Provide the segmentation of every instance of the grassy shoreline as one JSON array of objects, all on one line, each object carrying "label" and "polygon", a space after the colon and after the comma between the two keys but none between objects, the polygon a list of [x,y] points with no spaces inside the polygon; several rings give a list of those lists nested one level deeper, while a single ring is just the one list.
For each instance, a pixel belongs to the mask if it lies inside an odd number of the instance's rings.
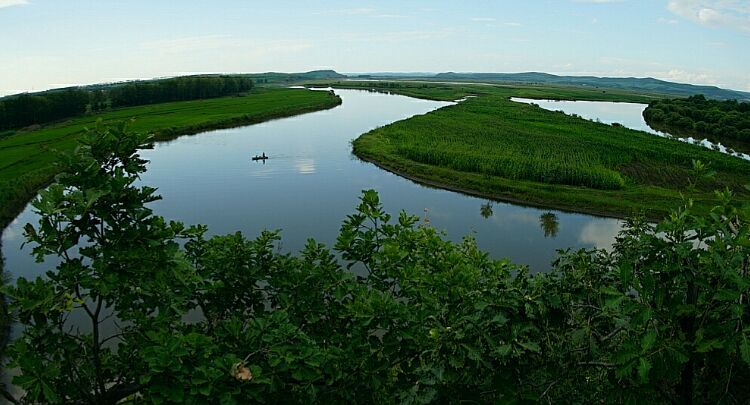
[{"label": "grassy shoreline", "polygon": [[82,117],[29,132],[20,132],[0,140],[0,229],[4,229],[23,209],[39,190],[49,184],[55,175],[53,150],[70,151],[75,147],[77,137],[100,119],[104,122],[113,122],[137,118],[130,126],[135,132],[154,132],[156,141],[167,141],[183,135],[189,135],[207,131],[248,125],[336,107],[342,103],[340,98],[327,92],[298,89],[258,89],[246,95],[204,100],[176,102],[125,108],[95,115]]},{"label": "grassy shoreline", "polygon": [[[622,218],[640,212],[653,221],[662,218],[674,207],[684,202],[684,194],[691,180],[692,159],[710,162],[717,175],[715,181],[700,185],[696,192],[690,193],[698,211],[705,211],[718,202],[712,189],[728,187],[736,192],[741,202],[750,199],[743,185],[750,183],[750,164],[719,153],[625,128],[598,123],[510,101],[509,97],[548,98],[631,102],[638,101],[638,94],[624,97],[577,89],[555,94],[560,89],[516,88],[484,86],[440,86],[434,89],[419,84],[389,88],[385,82],[373,90],[432,99],[453,100],[472,94],[477,96],[464,102],[379,128],[362,135],[352,143],[355,155],[384,169],[419,183],[494,200],[609,217]],[[356,83],[345,88],[367,88],[371,83]]]},{"label": "grassy shoreline", "polygon": [[641,103],[646,104],[652,101],[664,98],[664,94],[654,93],[636,93],[614,89],[588,89],[580,87],[564,86],[517,85],[484,83],[452,83],[402,80],[390,82],[382,81],[358,81],[321,80],[304,82],[307,87],[328,86],[332,88],[362,90],[397,94],[417,98],[436,101],[454,101],[463,97],[500,92],[510,97],[575,101],[603,101]]},{"label": "grassy shoreline", "polygon": [[576,210],[576,206],[565,206],[563,205],[551,207],[543,202],[538,203],[534,201],[516,197],[512,195],[500,195],[481,191],[456,185],[446,181],[440,181],[426,177],[422,177],[387,165],[387,164],[365,156],[356,156],[361,160],[373,164],[381,169],[424,186],[451,191],[475,197],[484,198],[500,202],[522,205],[528,207],[541,208],[546,209],[553,208],[556,210],[571,213],[585,214],[598,217],[623,219],[628,217],[628,215],[614,211],[590,209],[586,211]]}]

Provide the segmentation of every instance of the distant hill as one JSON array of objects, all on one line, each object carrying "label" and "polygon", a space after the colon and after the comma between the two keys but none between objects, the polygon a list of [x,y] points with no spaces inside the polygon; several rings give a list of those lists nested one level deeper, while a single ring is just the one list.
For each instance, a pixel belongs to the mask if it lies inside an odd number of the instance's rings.
[{"label": "distant hill", "polygon": [[332,79],[341,79],[349,77],[331,70],[317,70],[301,73],[286,73],[272,72],[248,74],[244,75],[250,78],[259,84],[290,84],[296,82],[311,80]]},{"label": "distant hill", "polygon": [[314,70],[316,71],[311,71],[304,73],[298,74],[307,78],[318,79],[341,78],[348,77],[333,70]]},{"label": "distant hill", "polygon": [[719,88],[715,86],[694,85],[670,82],[652,78],[637,78],[633,77],[623,78],[584,76],[560,76],[544,73],[535,72],[519,73],[461,73],[447,72],[421,78],[445,81],[505,82],[510,83],[567,85],[572,86],[585,86],[667,94],[677,96],[687,96],[702,94],[709,98],[723,100],[734,99],[746,101],[750,101],[750,93]]}]

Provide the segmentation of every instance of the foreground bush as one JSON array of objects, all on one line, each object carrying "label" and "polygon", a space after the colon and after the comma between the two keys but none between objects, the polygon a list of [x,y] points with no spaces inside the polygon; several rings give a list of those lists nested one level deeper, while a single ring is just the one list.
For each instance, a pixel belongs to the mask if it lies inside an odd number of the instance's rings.
[{"label": "foreground bush", "polygon": [[[743,383],[750,377],[748,252],[750,248],[748,210],[732,206],[730,192],[722,194],[724,203],[707,216],[694,216],[689,204],[656,226],[633,219],[618,239],[613,251],[562,251],[549,274],[528,275],[525,267],[490,259],[469,238],[458,244],[446,241],[432,227],[404,213],[393,219],[383,211],[375,191],[365,191],[355,213],[345,219],[333,251],[311,240],[298,256],[277,253],[278,233],[266,232],[253,241],[238,234],[205,238],[206,227],[190,227],[155,216],[146,205],[158,198],[153,188],[135,185],[146,164],[136,153],[147,138],[125,133],[124,128],[104,128],[88,134],[55,183],[33,203],[42,218],[38,226],[26,225],[26,235],[40,261],[52,254],[62,262],[44,278],[18,281],[8,292],[24,332],[9,348],[11,364],[22,372],[13,382],[25,391],[23,401],[57,403],[111,403],[122,400],[141,403],[305,403],[314,402],[413,403],[473,401],[482,403],[519,401],[584,402],[596,399],[608,402],[748,402],[750,395]],[[84,317],[87,327],[69,320]]]}]

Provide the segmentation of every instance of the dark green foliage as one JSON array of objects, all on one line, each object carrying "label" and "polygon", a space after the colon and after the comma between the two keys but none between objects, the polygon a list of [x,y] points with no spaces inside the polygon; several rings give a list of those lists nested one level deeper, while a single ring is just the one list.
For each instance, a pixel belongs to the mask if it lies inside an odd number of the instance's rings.
[{"label": "dark green foliage", "polygon": [[248,91],[253,88],[253,82],[249,78],[228,76],[193,76],[126,84],[112,88],[108,93],[113,107],[143,105],[176,101],[213,98],[236,94]]},{"label": "dark green foliage", "polygon": [[[33,251],[39,261],[49,254],[59,256],[62,260],[56,271],[47,273],[47,278],[30,281],[20,278],[9,295],[14,301],[19,322],[27,326],[23,336],[9,350],[24,373],[14,381],[27,391],[26,398],[33,402],[67,402],[70,397],[88,402],[108,403],[131,386],[143,372],[144,364],[132,362],[133,355],[149,350],[155,344],[146,332],[168,333],[181,323],[181,316],[189,309],[194,275],[187,264],[175,255],[179,251],[178,238],[195,236],[197,231],[152,215],[145,204],[156,199],[153,188],[133,186],[146,164],[135,151],[147,138],[131,135],[125,136],[121,127],[99,130],[82,138],[78,152],[62,163],[66,167],[55,183],[41,193],[34,205],[43,215],[38,228],[27,225],[26,236],[35,246]],[[118,350],[103,344],[110,336],[102,336],[102,323],[113,313],[124,326],[117,330]],[[65,321],[71,312],[87,317],[86,332],[72,331]],[[52,351],[38,350],[46,346]]]},{"label": "dark green foliage", "polygon": [[745,152],[750,152],[750,107],[750,102],[739,102],[735,100],[723,101],[707,100],[702,94],[684,99],[669,99],[652,101],[643,113],[644,117],[649,125],[668,132],[676,136],[690,136],[704,138],[717,142],[727,143]]},{"label": "dark green foliage", "polygon": [[750,250],[748,208],[740,211],[728,205],[732,193],[720,193],[724,203],[705,216],[694,215],[689,204],[656,226],[640,220],[630,220],[610,255],[599,252],[569,252],[556,261],[555,266],[561,277],[549,293],[571,301],[565,304],[573,326],[560,337],[573,359],[560,360],[593,367],[603,386],[596,389],[610,390],[620,402],[649,398],[663,402],[685,403],[694,398],[696,402],[717,403],[745,403],[749,395],[741,381],[750,375],[748,346],[750,311],[747,300],[750,283],[748,272]]},{"label": "dark green foliage", "polygon": [[4,98],[0,100],[0,130],[5,130],[24,127],[36,124],[41,124],[81,115],[86,112],[90,97],[86,91],[79,89],[67,89],[36,94],[23,94]]},{"label": "dark green foliage", "polygon": [[[733,207],[730,192],[719,193],[721,204],[708,215],[694,215],[690,203],[656,226],[632,219],[611,251],[562,251],[551,273],[529,275],[524,267],[489,259],[470,238],[458,244],[445,241],[435,229],[404,213],[393,219],[383,210],[376,191],[365,191],[356,212],[345,219],[333,252],[311,239],[298,257],[278,253],[276,233],[266,232],[253,241],[238,234],[204,238],[205,227],[187,227],[154,215],[145,205],[157,198],[152,188],[134,184],[144,165],[135,148],[145,137],[124,135],[121,128],[99,130],[86,136],[77,154],[66,160],[66,171],[34,204],[42,216],[38,226],[27,225],[26,235],[40,259],[50,254],[62,260],[57,269],[34,281],[21,279],[8,291],[24,331],[8,350],[13,365],[22,371],[13,381],[26,391],[24,401],[51,403],[110,403],[126,398],[143,403],[421,403],[496,402],[609,403],[670,402],[747,403],[750,397],[744,383],[750,375],[750,321],[748,261],[750,254],[750,210]],[[72,329],[67,320],[78,313],[91,323]]]}]

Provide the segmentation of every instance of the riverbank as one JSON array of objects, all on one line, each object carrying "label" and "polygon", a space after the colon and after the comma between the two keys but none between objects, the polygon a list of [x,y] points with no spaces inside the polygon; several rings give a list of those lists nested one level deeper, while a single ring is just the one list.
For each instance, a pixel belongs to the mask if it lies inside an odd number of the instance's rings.
[{"label": "riverbank", "polygon": [[305,82],[304,85],[311,87],[320,86],[344,89],[363,90],[398,94],[423,99],[439,101],[453,101],[468,96],[486,94],[501,94],[510,97],[559,100],[611,101],[616,102],[646,103],[664,98],[663,94],[636,93],[613,89],[605,89],[564,86],[516,85],[485,83],[456,83],[400,80],[392,81],[318,80]]},{"label": "riverbank", "polygon": [[421,183],[496,200],[618,218],[641,213],[652,219],[662,218],[683,201],[689,188],[695,181],[692,169],[693,159],[707,163],[716,174],[713,180],[700,182],[695,191],[690,193],[698,210],[707,210],[718,202],[712,190],[728,187],[733,190],[741,201],[750,199],[743,186],[750,183],[750,164],[714,151],[613,125],[607,125],[510,101],[508,97],[519,97],[600,100],[627,102],[642,101],[639,95],[620,96],[592,91],[571,89],[555,94],[555,89],[441,85],[435,88],[399,83],[400,87],[386,88],[390,92],[432,99],[451,96],[455,99],[475,94],[462,103],[376,129],[361,136],[353,142],[354,154],[387,170]]},{"label": "riverbank", "polygon": [[299,89],[266,89],[260,88],[245,95],[213,99],[166,103],[119,109],[100,114],[86,116],[31,131],[20,132],[0,140],[0,229],[4,228],[23,208],[39,189],[49,183],[56,173],[54,166],[56,159],[54,150],[69,152],[74,149],[77,139],[86,129],[96,125],[98,120],[108,123],[130,120],[129,128],[135,132],[153,132],[157,141],[166,141],[182,135],[193,134],[210,130],[242,126],[335,107],[342,103],[339,97],[328,92]]}]

